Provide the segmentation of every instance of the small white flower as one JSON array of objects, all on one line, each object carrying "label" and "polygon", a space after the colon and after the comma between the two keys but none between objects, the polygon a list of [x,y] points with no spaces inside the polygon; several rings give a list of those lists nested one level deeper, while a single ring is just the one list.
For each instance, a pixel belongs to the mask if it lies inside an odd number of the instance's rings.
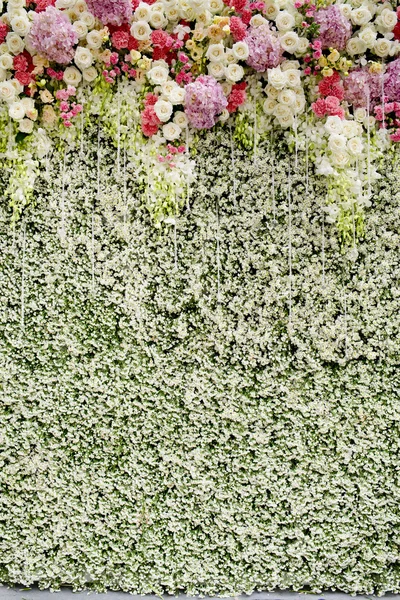
[{"label": "small white flower", "polygon": [[225,75],[225,69],[223,64],[219,62],[210,62],[208,66],[208,74],[218,80],[224,77]]},{"label": "small white flower", "polygon": [[346,49],[348,53],[352,56],[359,54],[363,54],[366,51],[367,47],[365,42],[361,39],[357,37],[352,37],[354,38],[349,39],[346,45]]},{"label": "small white flower", "polygon": [[250,25],[254,27],[259,27],[263,25],[268,24],[268,20],[263,17],[263,16],[259,14],[254,14],[250,20]]},{"label": "small white flower", "polygon": [[270,115],[274,114],[274,111],[277,105],[277,103],[275,99],[271,97],[269,97],[264,101],[263,106],[263,110],[265,114]]},{"label": "small white flower", "polygon": [[397,23],[397,13],[392,10],[388,8],[384,8],[379,16],[380,17],[376,20],[380,23],[378,24],[391,32],[396,25]]},{"label": "small white flower", "polygon": [[0,82],[0,99],[6,102],[13,102],[15,98],[16,94],[16,91],[10,80]]},{"label": "small white flower", "polygon": [[346,148],[346,143],[347,141],[344,135],[335,133],[334,133],[330,135],[328,142],[328,146],[331,151],[333,154],[344,151]]},{"label": "small white flower", "polygon": [[372,14],[371,13],[366,6],[360,6],[360,7],[353,10],[352,9],[350,17],[353,24],[354,24],[359,26],[364,25],[369,22],[372,18]]},{"label": "small white flower", "polygon": [[294,117],[292,110],[287,106],[283,104],[278,103],[275,108],[273,114],[277,119],[281,127],[285,128],[289,127],[293,125]]},{"label": "small white flower", "polygon": [[288,87],[289,86],[293,88],[299,88],[301,85],[301,74],[299,70],[295,69],[288,69],[284,72],[286,73]]},{"label": "small white flower", "polygon": [[377,32],[372,27],[368,26],[360,30],[358,34],[359,38],[366,44],[367,48],[372,48],[374,45],[377,36]]},{"label": "small white flower", "polygon": [[353,137],[347,141],[347,148],[350,153],[354,156],[360,156],[363,152],[363,145],[362,141],[360,137]]},{"label": "small white flower", "polygon": [[296,95],[293,90],[288,89],[284,89],[279,92],[277,100],[282,104],[292,107],[295,106],[296,102]]},{"label": "small white flower", "polygon": [[391,48],[392,42],[389,40],[385,38],[379,38],[379,39],[375,41],[374,47],[374,51],[376,55],[382,58],[383,58],[389,55]]}]

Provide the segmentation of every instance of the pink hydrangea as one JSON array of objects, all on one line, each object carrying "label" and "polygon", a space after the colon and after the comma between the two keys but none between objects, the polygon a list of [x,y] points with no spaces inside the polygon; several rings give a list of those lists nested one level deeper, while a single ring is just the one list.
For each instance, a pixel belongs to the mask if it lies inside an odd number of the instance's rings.
[{"label": "pink hydrangea", "polygon": [[68,64],[72,59],[74,55],[74,47],[78,42],[78,36],[75,30],[65,14],[59,10],[52,6],[48,6],[44,11],[33,14],[33,22],[29,36],[29,42],[34,49],[41,55],[52,61],[62,64]]},{"label": "pink hydrangea", "polygon": [[334,48],[338,50],[343,50],[346,46],[347,41],[350,39],[352,32],[352,27],[350,22],[342,13],[337,5],[332,5],[316,11],[314,19],[319,26],[319,41],[320,39],[322,49],[330,48]]},{"label": "pink hydrangea", "polygon": [[366,69],[359,68],[350,72],[348,76],[344,78],[344,84],[345,98],[347,102],[355,107],[355,108],[362,107],[366,108],[368,104],[368,93],[370,107],[372,108],[380,101],[381,89],[381,75],[376,73],[371,73]]},{"label": "pink hydrangea", "polygon": [[384,85],[384,90],[386,99],[390,101],[398,101],[400,98],[400,57],[388,64],[385,76]]},{"label": "pink hydrangea", "polygon": [[86,3],[89,11],[105,25],[121,26],[124,22],[128,22],[132,15],[132,3],[128,0],[87,0]]},{"label": "pink hydrangea", "polygon": [[264,72],[269,68],[277,67],[282,62],[283,50],[277,37],[270,29],[267,23],[257,27],[251,26],[246,35],[245,40],[249,49],[249,55],[247,59],[247,64],[259,72]]},{"label": "pink hydrangea", "polygon": [[211,76],[205,75],[201,75],[193,82],[187,85],[185,89],[186,93],[185,98],[185,111],[189,121],[194,128],[201,129],[208,129],[214,126],[217,121],[218,116],[227,106],[228,102],[224,94],[222,86]]}]

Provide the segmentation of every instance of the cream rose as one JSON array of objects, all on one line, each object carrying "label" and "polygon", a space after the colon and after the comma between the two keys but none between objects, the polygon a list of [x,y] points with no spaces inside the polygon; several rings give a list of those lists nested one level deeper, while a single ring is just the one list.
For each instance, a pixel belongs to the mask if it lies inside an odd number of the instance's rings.
[{"label": "cream rose", "polygon": [[374,42],[374,51],[376,55],[382,58],[388,56],[390,52],[392,43],[387,39],[385,38],[380,38]]},{"label": "cream rose", "polygon": [[238,60],[245,60],[248,58],[249,54],[249,49],[247,43],[243,41],[240,41],[233,44],[232,49],[233,56]]},{"label": "cream rose", "polygon": [[284,105],[291,106],[291,107],[295,105],[296,103],[296,95],[293,91],[293,90],[288,89],[284,89],[279,92],[278,97],[278,99],[277,97],[278,102]]},{"label": "cream rose", "polygon": [[153,66],[147,73],[148,80],[155,85],[161,85],[165,83],[168,79],[169,73],[168,69],[164,67],[159,65],[160,66]]},{"label": "cream rose", "polygon": [[354,137],[350,139],[349,139],[347,143],[347,148],[350,153],[354,156],[360,156],[363,152],[363,145],[362,141],[360,137]]},{"label": "cream rose", "polygon": [[29,33],[31,25],[29,19],[25,16],[15,16],[11,19],[10,24],[14,32],[23,37],[24,37]]},{"label": "cream rose", "polygon": [[164,125],[162,129],[163,135],[164,136],[166,140],[171,141],[178,139],[182,131],[180,126],[178,125],[174,122],[170,122],[165,125]]},{"label": "cream rose", "polygon": [[334,133],[330,135],[328,142],[328,147],[331,151],[333,154],[344,151],[346,148],[346,140],[345,136],[341,134]]},{"label": "cream rose", "polygon": [[16,91],[10,80],[0,82],[0,99],[6,102],[13,102],[15,98],[16,94]]},{"label": "cream rose", "polygon": [[144,2],[140,2],[134,13],[134,16],[137,21],[144,21],[148,22],[150,20],[151,12],[150,5]]},{"label": "cream rose", "polygon": [[265,114],[270,115],[274,114],[274,111],[277,106],[277,103],[275,99],[271,97],[269,97],[264,101],[263,106],[263,110]]},{"label": "cream rose", "polygon": [[173,122],[177,124],[182,129],[188,126],[188,120],[185,113],[182,111],[178,111],[174,114],[173,121]]},{"label": "cream rose", "polygon": [[324,126],[325,130],[330,134],[339,134],[342,132],[343,126],[343,121],[337,116],[328,116],[326,122]]},{"label": "cream rose", "polygon": [[266,19],[259,14],[255,14],[250,20],[250,25],[254,27],[259,27],[268,23],[267,19]]},{"label": "cream rose", "polygon": [[43,103],[46,104],[52,103],[54,101],[54,97],[50,91],[46,89],[40,91],[40,98]]},{"label": "cream rose", "polygon": [[238,64],[229,64],[225,69],[225,73],[227,80],[234,83],[240,81],[244,76],[244,70],[242,66]]},{"label": "cream rose", "polygon": [[288,106],[278,103],[275,108],[273,114],[277,119],[281,127],[285,128],[290,127],[293,123],[294,118],[292,110]]},{"label": "cream rose", "polygon": [[1,82],[5,81],[7,76],[7,72],[2,68],[0,66],[0,82]]},{"label": "cream rose", "polygon": [[59,9],[68,9],[73,8],[74,4],[75,4],[75,0],[56,0],[55,6]]},{"label": "cream rose", "polygon": [[9,107],[9,117],[15,120],[21,120],[25,115],[25,109],[23,103],[20,101],[16,101],[18,102],[13,102]]},{"label": "cream rose", "polygon": [[75,87],[81,82],[82,78],[81,72],[75,67],[74,66],[70,66],[65,69],[63,77],[63,81],[68,85],[75,86]]},{"label": "cream rose", "polygon": [[15,55],[21,53],[24,49],[25,45],[24,41],[18,34],[14,32],[9,32],[6,37],[6,41],[7,47],[10,53],[15,54]]},{"label": "cream rose", "polygon": [[372,18],[372,14],[371,13],[366,6],[359,6],[361,7],[355,9],[351,11],[351,13],[350,17],[353,24],[360,26],[364,25],[369,22]]},{"label": "cream rose", "polygon": [[366,51],[367,47],[364,41],[357,37],[356,37],[349,39],[346,45],[346,49],[348,53],[352,56],[359,54],[362,54]]},{"label": "cream rose", "polygon": [[282,35],[279,39],[281,45],[284,50],[290,53],[294,53],[298,50],[299,36],[293,31],[289,31]]},{"label": "cream rose", "polygon": [[83,46],[78,46],[75,52],[74,61],[78,68],[82,70],[88,68],[92,65],[93,60],[93,56],[89,48],[81,47]]},{"label": "cream rose", "polygon": [[275,20],[276,16],[278,15],[279,9],[273,1],[269,0],[267,0],[265,4],[264,14],[266,15],[267,19],[271,20]]},{"label": "cream rose", "polygon": [[364,108],[358,108],[354,110],[354,117],[357,122],[362,123],[367,116],[367,110]]},{"label": "cream rose", "polygon": [[148,23],[143,20],[141,20],[133,23],[130,30],[133,37],[139,41],[144,41],[150,39],[151,29]]},{"label": "cream rose", "polygon": [[361,40],[365,43],[368,48],[372,48],[374,45],[377,36],[377,32],[373,29],[370,27],[366,27],[359,31],[358,35]]},{"label": "cream rose", "polygon": [[330,159],[332,164],[337,167],[339,168],[343,168],[347,166],[350,161],[350,158],[347,152],[343,151],[339,151],[334,154],[333,153]]},{"label": "cream rose", "polygon": [[170,102],[166,100],[160,99],[155,103],[154,108],[155,112],[160,121],[164,122],[168,121],[171,115],[173,110],[173,106],[171,102]]},{"label": "cream rose", "polygon": [[98,73],[95,67],[93,65],[82,71],[82,76],[84,81],[91,82],[97,77]]},{"label": "cream rose", "polygon": [[85,11],[80,14],[80,20],[86,24],[89,30],[93,28],[95,25],[95,18],[90,12],[86,11]]},{"label": "cream rose", "polygon": [[287,85],[288,79],[286,72],[282,71],[279,66],[275,68],[268,69],[268,82],[274,87],[279,90],[283,89]]},{"label": "cream rose", "polygon": [[7,53],[6,53],[0,56],[0,68],[7,70],[12,69],[13,65],[13,58],[11,54]]},{"label": "cream rose", "polygon": [[308,38],[304,37],[299,37],[297,51],[297,55],[306,53],[309,47],[310,42],[309,42]]},{"label": "cream rose", "polygon": [[161,29],[165,27],[167,24],[167,20],[165,16],[163,11],[159,10],[152,10],[151,13],[149,22],[153,28],[157,29]]},{"label": "cream rose", "polygon": [[221,12],[223,10],[224,6],[223,1],[221,0],[210,0],[209,5],[209,9],[212,14],[217,14]]},{"label": "cream rose", "polygon": [[57,116],[52,106],[48,104],[43,107],[42,116],[43,123],[47,126],[52,127],[55,123],[57,119]]},{"label": "cream rose", "polygon": [[379,17],[379,24],[384,27],[384,28],[390,30],[391,32],[396,25],[397,21],[397,13],[392,10],[388,8],[384,8],[381,13]]},{"label": "cream rose", "polygon": [[28,133],[28,134],[32,132],[34,124],[33,121],[28,118],[24,118],[20,120],[18,130],[24,133]]},{"label": "cream rose", "polygon": [[208,48],[206,53],[206,57],[212,62],[223,62],[225,58],[225,49],[223,44],[221,43],[217,43],[219,44],[211,44]]},{"label": "cream rose", "polygon": [[103,42],[103,38],[102,34],[98,31],[96,30],[92,30],[87,34],[86,39],[87,44],[89,48],[95,49],[99,49],[101,46]]},{"label": "cream rose", "polygon": [[208,74],[218,80],[224,77],[225,75],[225,69],[222,63],[221,63],[213,62],[215,63],[210,63],[208,66]]},{"label": "cream rose", "polygon": [[290,13],[288,11],[284,10],[279,12],[275,20],[276,25],[279,31],[288,31],[294,28],[295,22],[294,16]]},{"label": "cream rose", "polygon": [[290,86],[288,87],[297,88],[301,86],[301,74],[299,70],[295,69],[289,69],[285,71],[287,79],[287,84]]},{"label": "cream rose", "polygon": [[175,105],[179,104],[183,104],[183,103],[185,99],[185,89],[178,86],[175,86],[169,95],[169,99],[171,103]]},{"label": "cream rose", "polygon": [[88,32],[88,28],[86,24],[83,21],[79,20],[73,23],[73,27],[75,30],[77,34],[79,39],[84,39]]}]

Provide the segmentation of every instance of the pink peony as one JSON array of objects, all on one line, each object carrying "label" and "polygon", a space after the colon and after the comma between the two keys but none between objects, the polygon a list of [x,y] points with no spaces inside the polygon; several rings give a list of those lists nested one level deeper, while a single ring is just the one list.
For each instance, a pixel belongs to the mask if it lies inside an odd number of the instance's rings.
[{"label": "pink peony", "polygon": [[194,82],[187,85],[185,89],[186,90],[185,101],[185,111],[189,121],[194,128],[201,129],[207,129],[213,127],[217,121],[218,116],[227,106],[228,102],[223,92],[222,86],[212,77],[207,75],[200,75]]},{"label": "pink peony", "polygon": [[283,59],[283,50],[277,37],[270,29],[268,24],[264,24],[258,27],[250,27],[246,35],[245,40],[249,49],[249,55],[247,59],[247,64],[259,72],[265,72],[268,68],[277,67]]},{"label": "pink peony", "polygon": [[73,59],[74,53],[74,47],[78,41],[78,36],[75,30],[65,14],[52,6],[48,6],[45,11],[33,14],[33,22],[28,39],[30,44],[39,54],[52,61],[62,64],[68,64]]},{"label": "pink peony", "polygon": [[105,25],[121,26],[124,23],[129,21],[132,15],[132,3],[128,0],[87,0],[86,3],[89,11]]}]

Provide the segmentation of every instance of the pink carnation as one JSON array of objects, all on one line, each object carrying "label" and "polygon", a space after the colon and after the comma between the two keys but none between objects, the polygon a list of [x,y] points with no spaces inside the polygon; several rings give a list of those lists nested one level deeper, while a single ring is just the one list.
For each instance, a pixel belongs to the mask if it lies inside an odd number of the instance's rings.
[{"label": "pink carnation", "polygon": [[104,24],[116,26],[120,26],[124,23],[129,21],[132,15],[132,3],[128,0],[87,0],[86,3],[89,11]]},{"label": "pink carnation", "polygon": [[130,35],[128,32],[124,31],[117,31],[112,34],[111,39],[112,45],[118,50],[123,49],[128,47]]},{"label": "pink carnation", "polygon": [[283,59],[283,50],[277,37],[270,29],[267,23],[257,27],[250,27],[246,35],[245,40],[249,49],[249,55],[247,59],[247,64],[259,72],[265,72],[268,68],[277,67]]},{"label": "pink carnation", "polygon": [[185,111],[189,121],[194,128],[201,129],[207,129],[213,127],[217,121],[218,115],[226,108],[228,103],[223,91],[222,87],[213,77],[206,75],[201,75],[192,83],[186,85],[185,106]]},{"label": "pink carnation", "polygon": [[342,13],[337,5],[332,5],[316,11],[314,18],[319,27],[319,39],[322,49],[330,48],[334,48],[338,50],[343,50],[352,33],[352,27],[350,22]]},{"label": "pink carnation", "polygon": [[74,47],[78,41],[78,36],[75,30],[65,14],[52,6],[48,6],[45,11],[33,14],[33,23],[28,38],[31,45],[37,52],[49,60],[62,64],[66,64],[70,62],[74,55]]},{"label": "pink carnation", "polygon": [[232,16],[230,20],[230,32],[235,42],[244,40],[246,36],[246,32],[247,28],[246,26],[239,17]]}]

